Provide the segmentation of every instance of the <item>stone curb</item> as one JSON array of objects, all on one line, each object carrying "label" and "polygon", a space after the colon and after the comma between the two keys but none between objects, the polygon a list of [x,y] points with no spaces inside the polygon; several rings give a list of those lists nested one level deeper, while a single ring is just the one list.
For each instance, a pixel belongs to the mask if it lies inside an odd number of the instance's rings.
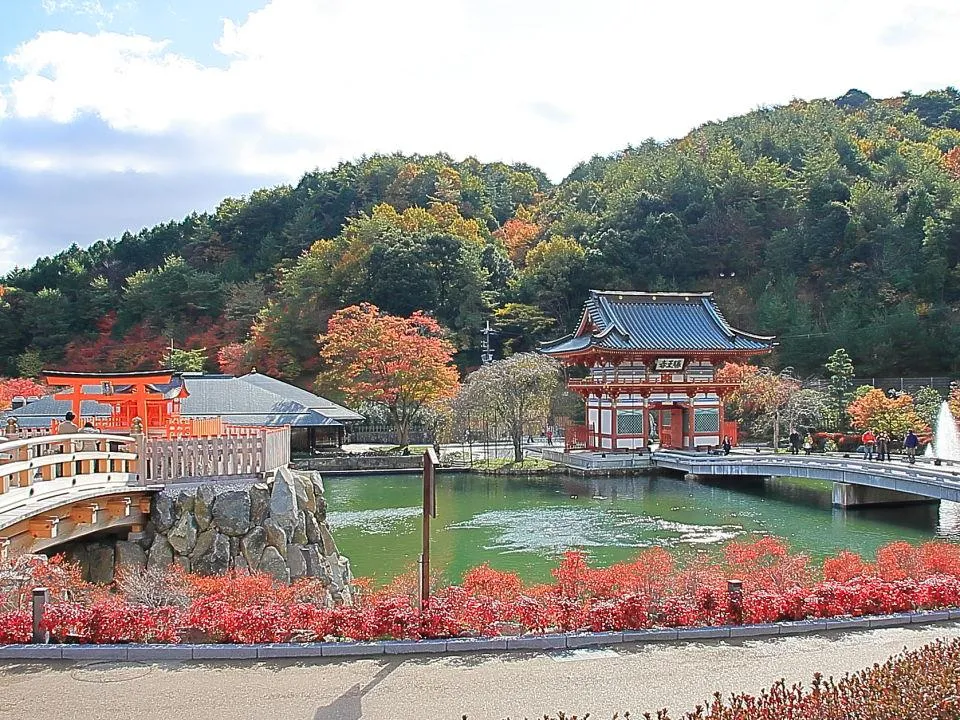
[{"label": "stone curb", "polygon": [[27,644],[0,645],[0,662],[47,660],[63,660],[97,662],[120,661],[158,662],[173,661],[201,661],[299,658],[364,657],[396,655],[458,654],[468,652],[525,652],[541,650],[568,650],[622,644],[763,638],[830,631],[867,629],[943,622],[960,619],[960,609],[900,613],[865,617],[844,617],[736,626],[665,628],[617,632],[577,633],[477,638],[463,638],[409,641],[289,643],[265,644],[138,644],[123,645]]}]

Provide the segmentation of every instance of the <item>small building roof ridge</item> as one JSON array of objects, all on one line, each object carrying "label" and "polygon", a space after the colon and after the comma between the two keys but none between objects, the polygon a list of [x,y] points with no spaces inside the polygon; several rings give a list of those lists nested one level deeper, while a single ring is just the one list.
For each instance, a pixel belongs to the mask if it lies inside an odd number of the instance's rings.
[{"label": "small building roof ridge", "polygon": [[693,298],[712,298],[714,294],[712,291],[696,291],[690,292],[668,291],[635,291],[605,290],[591,289],[590,292],[592,296],[619,296],[660,298],[658,297]]}]

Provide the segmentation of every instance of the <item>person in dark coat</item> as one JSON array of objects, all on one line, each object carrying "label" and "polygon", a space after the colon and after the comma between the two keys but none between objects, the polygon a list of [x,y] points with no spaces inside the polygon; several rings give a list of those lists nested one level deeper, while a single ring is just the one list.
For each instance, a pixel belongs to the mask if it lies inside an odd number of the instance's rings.
[{"label": "person in dark coat", "polygon": [[789,442],[791,454],[798,455],[801,445],[801,436],[799,432],[794,428],[789,435]]},{"label": "person in dark coat", "polygon": [[916,453],[919,443],[919,439],[914,432],[913,429],[909,429],[907,434],[904,439],[904,446],[908,458],[908,462],[912,464],[915,463]]}]

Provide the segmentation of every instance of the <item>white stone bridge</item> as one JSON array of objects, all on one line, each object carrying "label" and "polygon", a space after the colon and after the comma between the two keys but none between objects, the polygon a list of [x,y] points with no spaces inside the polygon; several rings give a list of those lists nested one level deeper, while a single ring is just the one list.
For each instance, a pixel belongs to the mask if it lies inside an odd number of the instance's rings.
[{"label": "white stone bridge", "polygon": [[838,507],[849,507],[943,500],[960,502],[960,466],[944,463],[939,466],[920,461],[909,465],[904,457],[888,461],[869,461],[854,457],[841,457],[816,454],[810,456],[768,453],[717,455],[664,450],[650,454],[651,467],[699,476],[752,477],[790,477],[816,479],[834,483],[833,504]]},{"label": "white stone bridge", "polygon": [[158,439],[135,435],[92,434],[48,435],[9,439],[0,443],[0,560],[24,554],[42,552],[97,532],[140,532],[149,518],[152,497],[170,483],[260,478],[289,463],[289,428],[252,428],[241,434],[210,438]]}]

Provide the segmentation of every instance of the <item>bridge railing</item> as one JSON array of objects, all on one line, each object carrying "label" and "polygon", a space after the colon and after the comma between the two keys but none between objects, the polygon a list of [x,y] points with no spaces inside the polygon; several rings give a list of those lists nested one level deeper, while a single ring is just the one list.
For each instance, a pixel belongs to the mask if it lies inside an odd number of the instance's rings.
[{"label": "bridge railing", "polygon": [[64,477],[75,478],[101,474],[134,474],[138,472],[138,458],[135,438],[130,436],[80,433],[61,435],[48,435],[12,440],[0,443],[0,495],[13,489],[30,487],[36,483]]},{"label": "bridge railing", "polygon": [[210,478],[237,476],[253,476],[272,471],[290,463],[290,427],[275,428],[259,428],[246,434],[216,437],[168,439],[146,438],[139,443],[138,450],[140,457],[140,476],[142,484],[155,484],[187,479]]}]

